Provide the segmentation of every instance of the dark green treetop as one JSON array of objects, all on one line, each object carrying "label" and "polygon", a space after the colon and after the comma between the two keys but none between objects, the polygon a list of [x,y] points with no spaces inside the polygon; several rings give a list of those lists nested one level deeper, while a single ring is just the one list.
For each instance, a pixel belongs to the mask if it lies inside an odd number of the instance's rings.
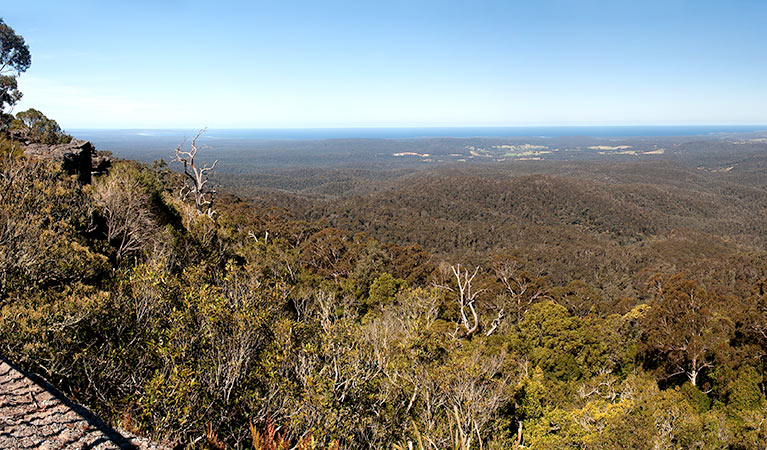
[{"label": "dark green treetop", "polygon": [[31,140],[45,144],[56,144],[67,143],[71,141],[72,137],[63,132],[63,131],[56,121],[47,117],[41,112],[33,108],[17,113],[11,125],[11,129],[19,132]]},{"label": "dark green treetop", "polygon": [[0,17],[0,129],[6,128],[9,124],[11,119],[10,112],[17,102],[21,99],[22,95],[18,88],[16,77],[27,70],[31,64],[31,58],[29,49],[22,37],[16,34],[14,30],[10,27]]}]

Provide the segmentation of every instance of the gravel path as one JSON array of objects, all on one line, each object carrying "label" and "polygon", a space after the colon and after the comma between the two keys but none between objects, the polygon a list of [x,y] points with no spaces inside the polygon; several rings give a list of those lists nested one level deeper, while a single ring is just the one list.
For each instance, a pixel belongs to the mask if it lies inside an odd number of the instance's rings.
[{"label": "gravel path", "polygon": [[106,425],[85,408],[71,402],[60,392],[40,377],[23,373],[6,359],[0,357],[0,449],[95,449],[166,450],[170,448],[130,434],[118,431]]}]

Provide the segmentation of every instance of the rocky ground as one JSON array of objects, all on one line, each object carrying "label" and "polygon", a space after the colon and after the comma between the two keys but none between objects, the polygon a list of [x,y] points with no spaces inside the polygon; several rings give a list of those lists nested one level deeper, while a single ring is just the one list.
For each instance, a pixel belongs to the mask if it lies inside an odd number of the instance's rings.
[{"label": "rocky ground", "polygon": [[0,357],[0,449],[96,449],[166,450],[168,447],[113,429],[102,422],[84,407],[74,404],[46,381],[37,376],[25,374],[4,358]]}]

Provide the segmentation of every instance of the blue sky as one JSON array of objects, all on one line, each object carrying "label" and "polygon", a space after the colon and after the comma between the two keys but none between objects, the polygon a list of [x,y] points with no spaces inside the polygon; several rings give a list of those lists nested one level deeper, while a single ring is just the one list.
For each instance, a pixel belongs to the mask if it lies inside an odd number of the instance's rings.
[{"label": "blue sky", "polygon": [[23,1],[5,3],[0,14],[28,43],[34,59],[31,68],[19,79],[25,98],[16,110],[37,107],[66,128],[277,127],[588,125],[667,124],[767,124],[767,2],[763,1],[448,1],[238,1]]}]

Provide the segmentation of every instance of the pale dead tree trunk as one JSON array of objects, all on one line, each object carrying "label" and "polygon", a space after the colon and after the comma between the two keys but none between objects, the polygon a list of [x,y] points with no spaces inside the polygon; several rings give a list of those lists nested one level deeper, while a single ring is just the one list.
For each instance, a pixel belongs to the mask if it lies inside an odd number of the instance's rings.
[{"label": "pale dead tree trunk", "polygon": [[183,162],[184,168],[184,174],[186,178],[185,185],[181,188],[180,195],[183,200],[186,200],[190,194],[194,197],[195,205],[198,213],[206,215],[212,219],[216,213],[213,209],[213,202],[216,191],[206,186],[209,182],[208,175],[215,167],[218,161],[217,159],[211,166],[203,166],[198,168],[195,162],[195,158],[199,149],[208,147],[197,147],[197,139],[207,130],[203,127],[192,140],[189,151],[184,151],[183,148],[186,140],[176,147],[173,161]]},{"label": "pale dead tree trunk", "polygon": [[[474,305],[478,296],[483,290],[474,291],[471,284],[481,268],[476,267],[472,274],[468,269],[462,267],[458,264],[450,267],[457,283],[457,288],[458,300],[460,311],[460,321],[457,327],[463,327],[466,337],[471,337],[479,328],[479,318]],[[455,290],[447,286],[442,287],[455,293]]]},{"label": "pale dead tree trunk", "polygon": [[504,308],[501,308],[498,312],[496,318],[492,321],[491,325],[487,331],[485,332],[485,336],[489,336],[494,333],[502,321],[505,316],[505,312]]},{"label": "pale dead tree trunk", "polygon": [[[462,269],[460,265],[450,267],[457,280],[459,292],[459,301],[462,325],[466,331],[466,336],[468,337],[474,334],[477,330],[479,326],[479,319],[474,305],[477,295],[482,291],[473,291],[471,285],[479,270],[477,266],[470,277],[468,269]],[[467,316],[467,308],[471,313],[472,317],[471,322]]]},{"label": "pale dead tree trunk", "polygon": [[[669,376],[685,374],[692,385],[696,387],[699,374],[704,370],[713,367],[713,364],[706,360],[704,355],[695,354],[691,359],[688,369],[680,366],[678,371]],[[686,350],[686,347],[681,349]]]}]

